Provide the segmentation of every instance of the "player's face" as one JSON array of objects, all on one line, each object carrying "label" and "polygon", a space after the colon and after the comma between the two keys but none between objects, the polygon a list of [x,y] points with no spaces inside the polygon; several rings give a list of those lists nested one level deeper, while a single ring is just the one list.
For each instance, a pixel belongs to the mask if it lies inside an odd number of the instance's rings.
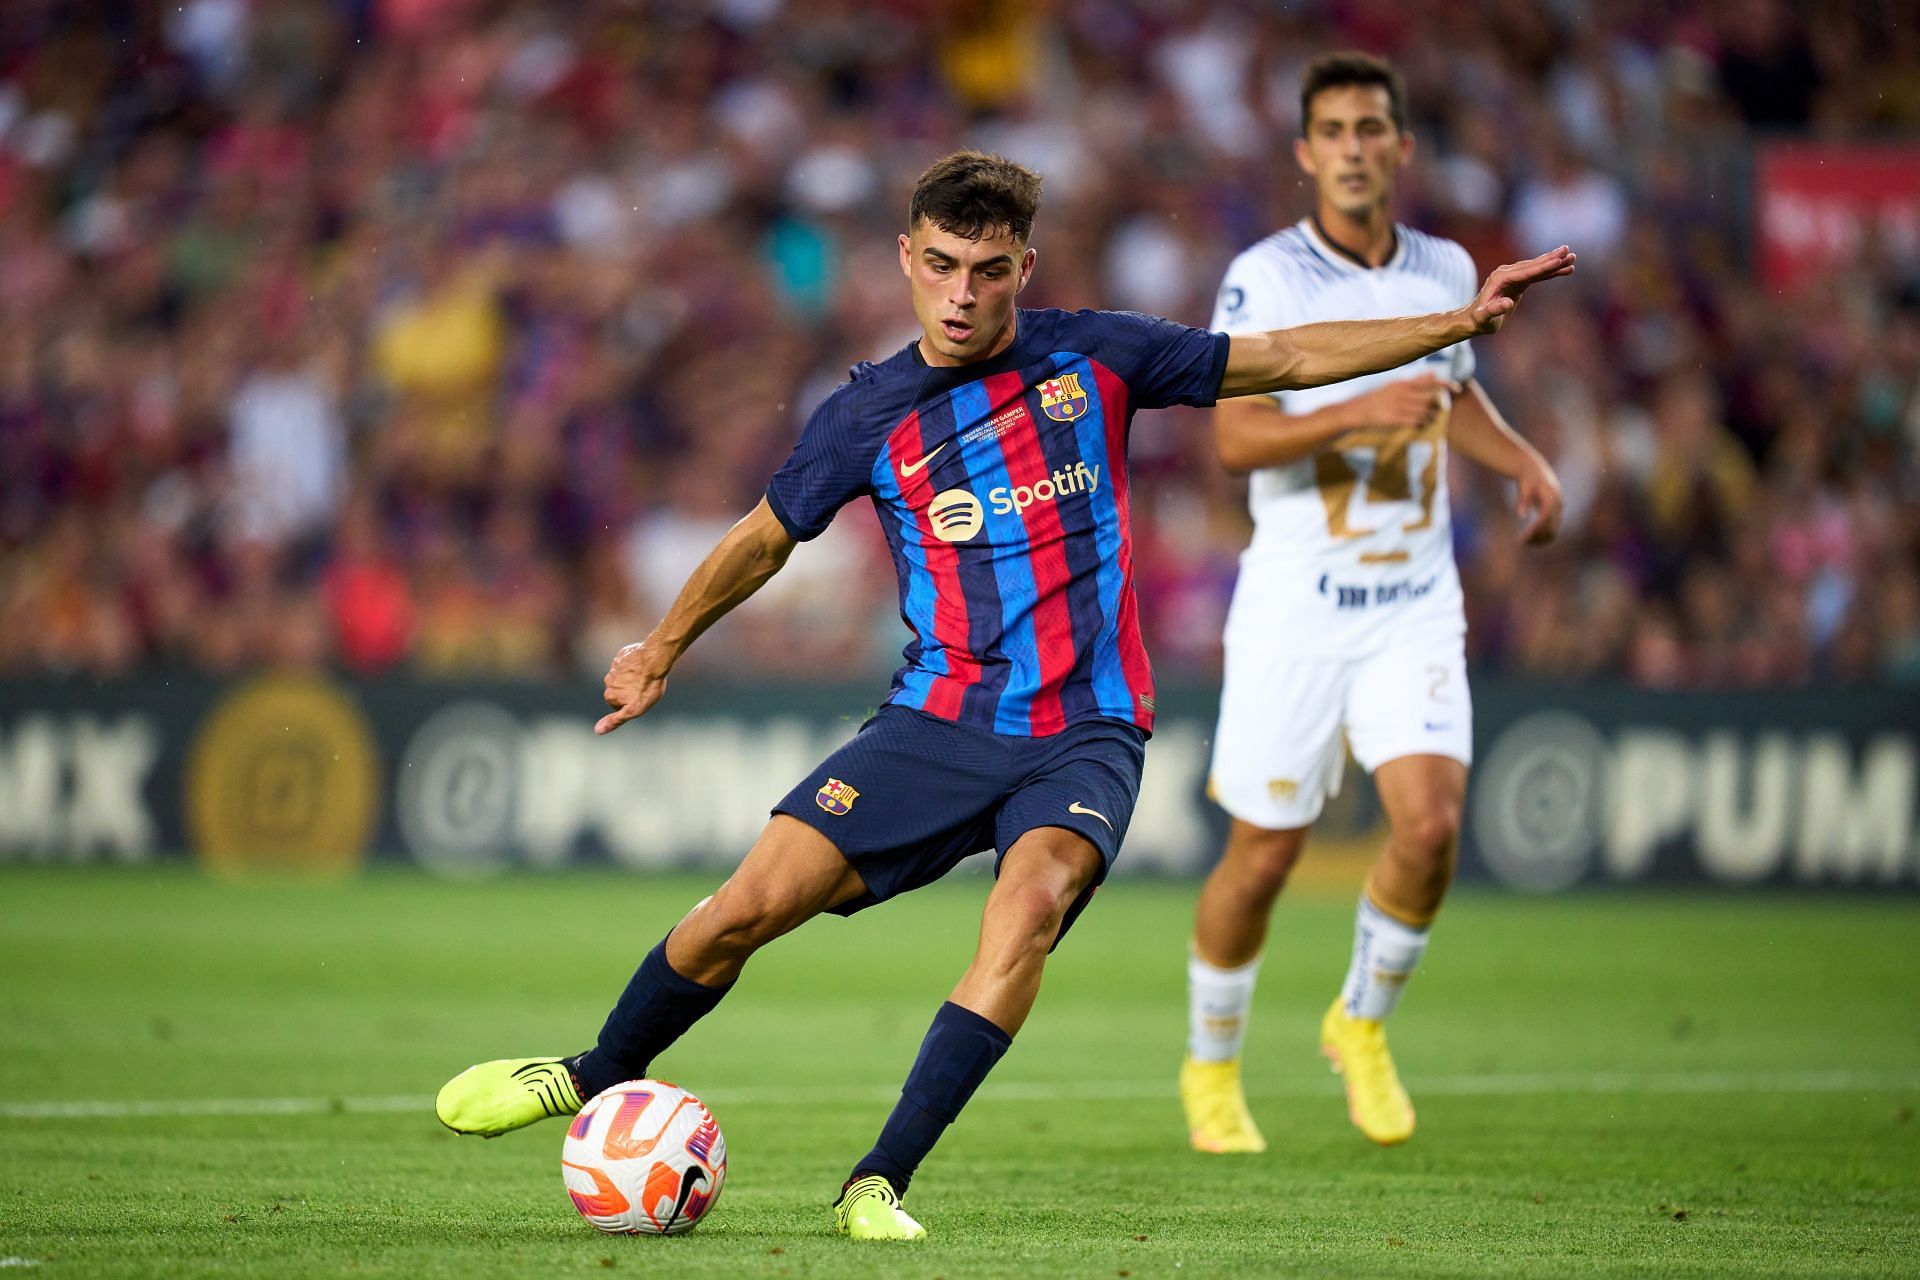
[{"label": "player's face", "polygon": [[1296,159],[1303,170],[1315,180],[1319,203],[1354,217],[1368,216],[1387,203],[1396,171],[1412,157],[1413,138],[1396,127],[1391,114],[1391,99],[1385,87],[1374,85],[1342,85],[1323,90],[1312,98],[1305,136],[1295,140]]},{"label": "player's face", "polygon": [[923,329],[922,356],[931,365],[965,364],[984,359],[1004,350],[1013,341],[1015,298],[1030,277],[1035,259],[1034,251],[1013,238],[1008,229],[974,240],[943,230],[923,218],[908,235],[899,236],[900,262],[911,286],[914,310]]}]

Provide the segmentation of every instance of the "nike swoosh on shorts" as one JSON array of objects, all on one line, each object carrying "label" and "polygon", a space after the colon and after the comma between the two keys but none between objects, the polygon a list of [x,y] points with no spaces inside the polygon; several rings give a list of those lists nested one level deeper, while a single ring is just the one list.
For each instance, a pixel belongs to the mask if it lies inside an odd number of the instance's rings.
[{"label": "nike swoosh on shorts", "polygon": [[1111,829],[1113,824],[1106,816],[1083,805],[1077,801],[1073,801],[1068,807],[1068,813],[1092,816],[1097,818]]}]

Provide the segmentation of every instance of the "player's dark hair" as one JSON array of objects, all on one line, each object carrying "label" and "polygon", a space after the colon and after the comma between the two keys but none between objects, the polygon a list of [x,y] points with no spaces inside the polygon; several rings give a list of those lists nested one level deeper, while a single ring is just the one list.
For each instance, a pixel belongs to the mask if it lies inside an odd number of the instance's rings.
[{"label": "player's dark hair", "polygon": [[1397,130],[1404,132],[1406,127],[1404,113],[1405,89],[1401,74],[1385,60],[1363,52],[1342,51],[1322,55],[1309,64],[1302,76],[1300,92],[1300,128],[1302,135],[1306,135],[1313,98],[1325,90],[1353,85],[1382,87],[1388,92],[1390,116]]},{"label": "player's dark hair", "polygon": [[909,230],[924,218],[941,230],[975,240],[988,236],[1005,226],[1019,243],[1028,241],[1039,205],[1042,179],[1039,174],[1001,156],[968,150],[953,153],[932,164],[919,178],[910,203]]}]

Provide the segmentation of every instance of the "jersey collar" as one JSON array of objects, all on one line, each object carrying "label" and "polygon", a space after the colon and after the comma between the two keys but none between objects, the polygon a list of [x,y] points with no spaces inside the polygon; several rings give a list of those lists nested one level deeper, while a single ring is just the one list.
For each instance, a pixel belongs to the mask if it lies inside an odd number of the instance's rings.
[{"label": "jersey collar", "polygon": [[910,341],[904,350],[912,365],[922,371],[923,381],[951,382],[955,385],[988,377],[1020,366],[1028,336],[1029,320],[1026,309],[1018,309],[1014,340],[1002,351],[987,359],[966,364],[934,366],[926,362],[920,348],[920,338]]},{"label": "jersey collar", "polygon": [[1349,271],[1385,270],[1399,266],[1406,251],[1406,238],[1397,222],[1392,224],[1393,248],[1388,258],[1379,268],[1375,268],[1363,258],[1335,242],[1318,221],[1317,215],[1309,214],[1299,224],[1310,245],[1318,255],[1334,266]]}]

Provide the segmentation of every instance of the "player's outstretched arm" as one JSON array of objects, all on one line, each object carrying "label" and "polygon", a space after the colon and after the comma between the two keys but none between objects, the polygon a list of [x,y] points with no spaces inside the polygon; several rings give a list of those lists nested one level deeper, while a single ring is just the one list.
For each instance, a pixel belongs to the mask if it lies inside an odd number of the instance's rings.
[{"label": "player's outstretched arm", "polygon": [[1473,302],[1457,310],[1396,319],[1327,322],[1232,337],[1220,398],[1315,387],[1398,367],[1476,335],[1495,332],[1517,305],[1520,295],[1532,285],[1574,272],[1576,256],[1564,246],[1528,261],[1500,266],[1490,275]]},{"label": "player's outstretched arm", "polygon": [[690,576],[664,618],[643,641],[627,645],[617,653],[606,676],[603,698],[614,710],[596,722],[595,733],[604,735],[647,712],[662,696],[670,669],[689,645],[711,625],[748,598],[784,566],[796,543],[763,498],[753,511],[733,526]]}]

